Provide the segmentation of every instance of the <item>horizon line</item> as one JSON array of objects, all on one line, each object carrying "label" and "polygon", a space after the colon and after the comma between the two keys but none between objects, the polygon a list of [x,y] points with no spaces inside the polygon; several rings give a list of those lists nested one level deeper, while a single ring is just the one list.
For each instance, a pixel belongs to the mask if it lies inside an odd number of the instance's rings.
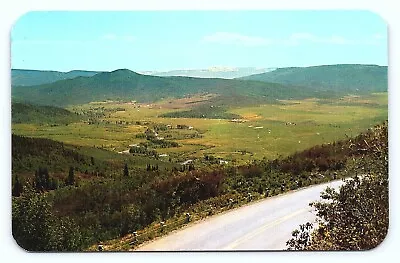
[{"label": "horizon line", "polygon": [[127,70],[138,73],[143,72],[155,72],[164,73],[172,71],[189,70],[201,70],[215,68],[230,68],[234,69],[243,68],[268,69],[296,68],[306,68],[322,66],[348,65],[354,65],[375,66],[388,67],[388,65],[384,65],[369,63],[337,63],[333,64],[321,64],[305,66],[294,66],[272,67],[266,67],[244,66],[235,67],[233,66],[213,66],[202,68],[186,68],[188,69],[182,68],[178,69],[160,70],[134,70],[127,68],[119,68],[111,70],[101,70],[79,69],[64,70],[44,69],[39,69],[17,68],[10,68],[10,70],[14,70],[37,71],[41,71],[54,72],[67,73],[75,71],[98,72],[98,73],[107,72],[111,72],[119,70]]}]

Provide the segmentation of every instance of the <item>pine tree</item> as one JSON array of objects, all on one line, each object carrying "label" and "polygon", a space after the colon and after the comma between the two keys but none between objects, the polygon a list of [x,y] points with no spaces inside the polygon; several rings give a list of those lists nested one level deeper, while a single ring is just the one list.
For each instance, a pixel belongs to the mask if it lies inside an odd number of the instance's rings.
[{"label": "pine tree", "polygon": [[45,168],[39,167],[37,171],[35,171],[35,178],[34,185],[36,190],[39,191],[43,191],[48,189],[49,187],[49,174],[47,168]]},{"label": "pine tree", "polygon": [[12,196],[20,197],[19,196],[21,195],[23,188],[22,184],[19,180],[18,174],[15,179],[15,180],[12,190]]},{"label": "pine tree", "polygon": [[69,173],[66,181],[66,185],[74,185],[75,182],[74,169],[72,166],[69,169]]},{"label": "pine tree", "polygon": [[44,189],[47,190],[51,187],[49,187],[50,185],[50,178],[49,173],[47,168],[45,168],[47,167],[43,168],[42,172],[43,176]]},{"label": "pine tree", "polygon": [[124,167],[124,172],[123,173],[124,177],[129,177],[129,173],[128,166],[126,163]]},{"label": "pine tree", "polygon": [[39,169],[35,171],[34,186],[34,188],[38,191],[40,191],[42,187],[42,182],[41,184]]}]

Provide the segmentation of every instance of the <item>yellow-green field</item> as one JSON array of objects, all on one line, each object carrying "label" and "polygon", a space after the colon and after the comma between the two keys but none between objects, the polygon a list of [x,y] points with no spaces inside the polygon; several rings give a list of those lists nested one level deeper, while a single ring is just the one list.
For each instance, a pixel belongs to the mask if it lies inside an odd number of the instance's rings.
[{"label": "yellow-green field", "polygon": [[[12,124],[12,132],[19,135],[48,138],[71,144],[100,147],[117,152],[128,149],[130,144],[136,144],[146,140],[135,136],[155,124],[171,125],[168,130],[159,132],[159,136],[170,136],[171,140],[178,142],[181,146],[177,148],[161,148],[156,150],[160,154],[166,154],[180,159],[201,157],[205,154],[210,154],[236,163],[265,157],[270,159],[282,155],[286,155],[318,144],[327,143],[350,136],[354,136],[367,129],[387,119],[388,109],[387,92],[360,97],[350,96],[334,101],[311,99],[295,101],[281,101],[280,103],[238,108],[232,107],[229,111],[243,117],[239,120],[179,118],[163,118],[158,116],[164,113],[179,110],[188,110],[187,106],[170,107],[173,102],[147,105],[113,102],[93,103],[69,108],[75,112],[86,111],[102,111],[105,115],[96,119],[96,123],[89,125],[87,121],[61,126],[40,125],[32,124]],[[180,124],[194,127],[190,129],[175,129]],[[183,138],[192,134],[194,138]]]}]

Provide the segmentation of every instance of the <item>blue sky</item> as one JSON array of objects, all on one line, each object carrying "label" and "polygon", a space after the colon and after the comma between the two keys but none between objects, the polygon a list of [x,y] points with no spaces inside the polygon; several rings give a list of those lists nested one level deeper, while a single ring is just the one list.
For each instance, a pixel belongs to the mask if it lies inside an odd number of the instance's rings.
[{"label": "blue sky", "polygon": [[385,21],[375,14],[367,11],[144,11],[122,12],[29,12],[16,21],[11,32],[11,68],[67,71],[76,69],[109,71],[121,68],[126,68],[136,71],[154,70],[163,71],[178,69],[196,69],[216,66],[239,67],[274,67],[307,66],[327,64],[347,64],[351,63],[387,65],[387,27]]}]

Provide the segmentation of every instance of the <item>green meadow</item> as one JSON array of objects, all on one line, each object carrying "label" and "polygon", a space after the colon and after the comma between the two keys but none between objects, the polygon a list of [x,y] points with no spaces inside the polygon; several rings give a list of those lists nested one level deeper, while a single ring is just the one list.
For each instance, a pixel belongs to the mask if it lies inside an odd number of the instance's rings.
[{"label": "green meadow", "polygon": [[[215,156],[237,164],[251,160],[264,158],[271,159],[281,156],[285,156],[312,146],[331,142],[356,135],[377,124],[387,119],[388,113],[387,103],[388,103],[387,93],[375,93],[370,95],[360,96],[350,96],[332,100],[316,99],[294,100],[283,100],[276,103],[242,107],[231,106],[228,112],[242,116],[237,120],[197,118],[168,118],[160,116],[166,113],[183,110],[164,107],[164,102],[143,105],[110,101],[106,102],[94,102],[69,108],[70,111],[92,113],[101,111],[100,117],[96,117],[91,125],[85,120],[64,125],[28,124],[12,124],[12,130],[14,134],[51,139],[74,145],[95,147],[118,152],[129,149],[130,145],[146,141],[139,136],[147,129],[159,124],[170,125],[168,130],[159,131],[159,135],[179,143],[180,147],[161,148],[156,151],[160,154],[166,154],[181,161],[187,158],[202,158],[205,154]],[[177,125],[191,126],[192,130],[184,129],[175,129]]]}]

